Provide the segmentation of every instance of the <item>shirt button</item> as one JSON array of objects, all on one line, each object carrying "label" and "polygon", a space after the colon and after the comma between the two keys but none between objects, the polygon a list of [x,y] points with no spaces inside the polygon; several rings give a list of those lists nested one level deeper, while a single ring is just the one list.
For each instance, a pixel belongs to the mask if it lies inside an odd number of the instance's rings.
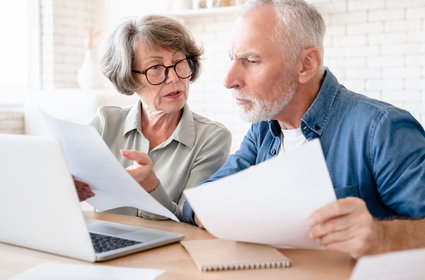
[{"label": "shirt button", "polygon": [[321,128],[321,126],[319,125],[315,125],[315,129],[318,130],[322,129]]},{"label": "shirt button", "polygon": [[270,152],[270,154],[274,155],[275,153],[276,155],[276,149],[271,149]]}]

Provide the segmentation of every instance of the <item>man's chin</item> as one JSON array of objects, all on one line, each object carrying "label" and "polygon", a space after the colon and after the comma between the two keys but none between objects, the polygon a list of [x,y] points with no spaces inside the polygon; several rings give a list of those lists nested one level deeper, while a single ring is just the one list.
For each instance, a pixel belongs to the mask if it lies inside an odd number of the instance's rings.
[{"label": "man's chin", "polygon": [[266,120],[260,116],[256,115],[254,112],[245,110],[240,110],[239,113],[240,117],[245,121],[247,121],[253,123],[254,123]]}]

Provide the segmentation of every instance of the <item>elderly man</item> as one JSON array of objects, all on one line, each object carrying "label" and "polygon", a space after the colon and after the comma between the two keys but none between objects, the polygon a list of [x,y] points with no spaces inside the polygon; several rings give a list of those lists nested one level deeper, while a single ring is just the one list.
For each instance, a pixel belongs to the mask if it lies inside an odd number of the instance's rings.
[{"label": "elderly man", "polygon": [[[225,86],[231,89],[245,119],[254,123],[241,144],[240,148],[208,181],[216,180],[266,160],[279,152],[284,153],[301,146],[308,141],[319,137],[338,200],[312,213],[307,222],[311,229],[310,236],[328,249],[345,252],[356,258],[365,255],[425,246],[425,186],[425,132],[421,125],[407,112],[391,105],[350,91],[341,85],[330,71],[323,67],[323,38],[326,26],[317,10],[302,0],[263,1],[256,0],[248,2],[234,26],[233,42],[230,49],[231,66],[225,79]],[[193,223],[193,213],[187,201],[183,211],[186,221]]]}]

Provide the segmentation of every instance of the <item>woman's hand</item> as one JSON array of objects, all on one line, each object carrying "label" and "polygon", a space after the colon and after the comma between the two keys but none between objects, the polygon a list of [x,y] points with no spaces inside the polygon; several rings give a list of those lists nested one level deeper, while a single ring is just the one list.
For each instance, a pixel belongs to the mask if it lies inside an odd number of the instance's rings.
[{"label": "woman's hand", "polygon": [[127,172],[148,192],[154,191],[160,182],[153,170],[153,164],[148,155],[145,153],[133,150],[121,150],[121,155],[128,160],[133,161],[133,165],[126,168]]},{"label": "woman's hand", "polygon": [[203,229],[205,229],[205,228],[198,218],[196,214],[194,216],[194,221],[197,226]]},{"label": "woman's hand", "polygon": [[83,182],[79,181],[74,178],[74,182],[78,195],[80,201],[84,201],[94,196],[95,196],[95,194],[91,189],[89,185]]}]

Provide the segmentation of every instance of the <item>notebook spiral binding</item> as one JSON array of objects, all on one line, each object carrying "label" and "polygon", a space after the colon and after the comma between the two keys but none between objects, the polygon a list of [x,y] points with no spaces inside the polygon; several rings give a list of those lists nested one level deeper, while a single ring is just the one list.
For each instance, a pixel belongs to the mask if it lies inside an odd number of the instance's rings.
[{"label": "notebook spiral binding", "polygon": [[234,264],[226,265],[219,264],[207,265],[202,266],[201,269],[203,271],[215,271],[228,270],[249,269],[271,268],[280,268],[287,267],[291,266],[291,261],[287,260],[289,261],[270,262],[253,264],[247,263]]}]

